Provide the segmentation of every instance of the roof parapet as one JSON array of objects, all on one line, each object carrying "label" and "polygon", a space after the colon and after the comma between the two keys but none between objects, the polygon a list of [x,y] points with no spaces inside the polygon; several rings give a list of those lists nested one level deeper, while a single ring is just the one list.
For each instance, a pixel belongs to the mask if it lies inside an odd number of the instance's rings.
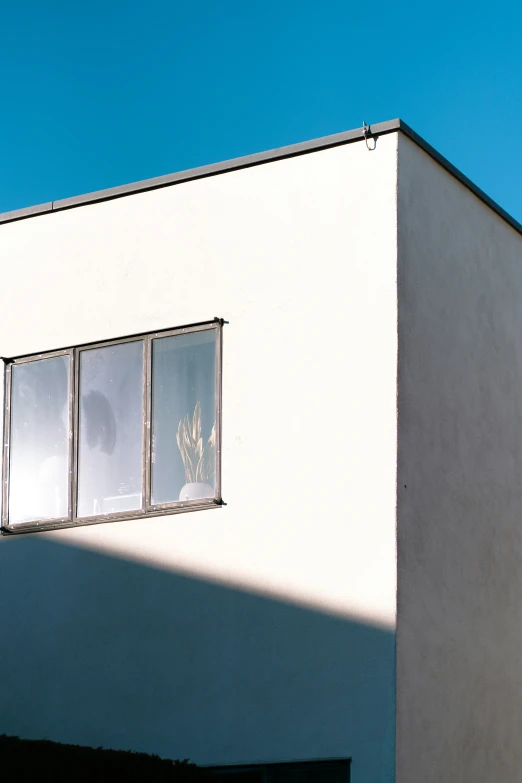
[{"label": "roof parapet", "polygon": [[170,174],[156,177],[124,185],[0,214],[0,224],[12,222],[36,216],[101,202],[165,187],[263,164],[368,139],[368,135],[375,138],[394,132],[400,132],[409,138],[522,235],[522,225],[429,144],[400,118],[388,121],[304,142]]}]

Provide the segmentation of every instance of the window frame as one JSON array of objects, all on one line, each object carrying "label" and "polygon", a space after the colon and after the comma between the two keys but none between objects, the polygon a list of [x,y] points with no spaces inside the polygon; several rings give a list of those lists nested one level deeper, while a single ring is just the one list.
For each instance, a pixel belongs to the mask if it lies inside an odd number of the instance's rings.
[{"label": "window frame", "polygon": [[[219,317],[209,321],[102,341],[78,345],[68,348],[3,360],[5,364],[4,385],[2,492],[2,502],[1,531],[3,535],[83,526],[130,519],[143,519],[156,516],[220,507],[223,503],[221,493],[222,335],[224,320]],[[142,503],[140,509],[77,517],[79,460],[80,376],[80,355],[84,351],[123,344],[131,342],[143,342],[142,429]],[[152,440],[152,364],[153,340],[209,330],[214,330],[216,334],[215,345],[215,416],[216,440],[214,494],[213,498],[199,498],[194,500],[174,501],[158,504],[151,504]],[[50,520],[40,520],[9,525],[10,453],[12,384],[12,366],[69,355],[68,475],[68,516]]]}]

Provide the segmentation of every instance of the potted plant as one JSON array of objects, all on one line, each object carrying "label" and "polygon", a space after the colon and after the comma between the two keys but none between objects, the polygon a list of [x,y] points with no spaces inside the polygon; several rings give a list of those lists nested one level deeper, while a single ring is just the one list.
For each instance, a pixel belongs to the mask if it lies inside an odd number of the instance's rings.
[{"label": "potted plant", "polygon": [[182,488],[179,495],[179,501],[185,501],[213,497],[214,493],[213,485],[214,481],[215,462],[216,433],[214,424],[207,442],[204,447],[201,435],[201,406],[199,400],[196,404],[192,418],[187,414],[179,423],[177,435],[177,442],[183,462],[185,471],[186,483]]}]

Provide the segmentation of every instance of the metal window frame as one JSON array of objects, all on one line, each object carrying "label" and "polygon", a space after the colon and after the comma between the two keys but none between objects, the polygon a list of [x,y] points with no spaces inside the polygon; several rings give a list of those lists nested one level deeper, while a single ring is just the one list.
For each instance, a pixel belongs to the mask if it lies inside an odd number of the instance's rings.
[{"label": "metal window frame", "polygon": [[[218,317],[208,321],[195,324],[80,345],[73,347],[5,360],[4,431],[2,478],[2,534],[17,534],[134,519],[142,519],[151,517],[220,507],[223,503],[221,496],[222,333],[224,321]],[[215,400],[216,443],[214,490],[214,497],[185,501],[175,501],[159,504],[151,504],[152,438],[152,344],[155,339],[211,330],[216,331]],[[131,342],[143,342],[142,431],[142,504],[140,509],[79,517],[77,513],[78,499],[79,446],[80,396],[79,392],[81,357],[83,351],[125,344]],[[69,355],[69,395],[68,470],[69,474],[68,497],[68,516],[49,520],[39,520],[9,525],[9,502],[12,372],[12,366],[52,358]]]},{"label": "metal window frame", "polygon": [[[163,503],[152,504],[152,466],[150,458],[147,467],[147,482],[145,500],[147,513],[167,511],[178,508],[182,509],[188,507],[214,504],[221,501],[221,430],[220,426],[221,412],[221,368],[222,358],[221,335],[222,329],[216,328],[216,333],[215,401],[216,443],[214,489],[214,497],[189,501],[171,501]],[[151,333],[148,337],[148,383],[147,398],[149,402],[146,419],[146,425],[148,436],[148,450],[149,458],[152,453],[152,424],[153,366],[153,340],[178,336],[184,334],[210,330],[208,326],[199,325],[190,329],[184,328],[173,329],[165,332]]]},{"label": "metal window frame", "polygon": [[[135,336],[126,338],[104,341],[75,348],[76,365],[74,399],[74,416],[73,435],[74,449],[73,472],[73,524],[87,524],[104,520],[112,520],[125,519],[131,517],[142,517],[145,513],[144,498],[145,432],[146,426],[143,416],[146,410],[145,398],[146,394],[146,337]],[[87,351],[128,344],[132,342],[143,343],[142,362],[142,499],[141,508],[107,514],[78,515],[78,489],[80,438],[80,410],[81,354]]]},{"label": "metal window frame", "polygon": [[73,446],[73,394],[75,370],[74,365],[74,349],[62,349],[14,359],[6,365],[5,371],[4,410],[4,439],[2,477],[2,531],[6,529],[12,532],[16,530],[40,529],[48,525],[70,526],[72,522],[72,481],[68,479],[68,513],[66,517],[55,518],[51,520],[32,521],[11,526],[8,524],[9,516],[9,496],[11,427],[12,367],[42,360],[68,356],[69,360],[68,377],[68,461],[67,470],[70,478],[72,470]]}]

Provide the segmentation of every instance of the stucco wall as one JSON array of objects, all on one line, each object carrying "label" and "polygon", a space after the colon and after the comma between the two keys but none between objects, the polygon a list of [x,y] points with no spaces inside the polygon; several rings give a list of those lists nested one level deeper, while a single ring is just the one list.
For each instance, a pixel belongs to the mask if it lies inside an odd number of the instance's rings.
[{"label": "stucco wall", "polygon": [[72,742],[137,749],[213,763],[353,756],[353,783],[379,783],[393,779],[396,556],[395,540],[396,460],[396,134],[379,139],[374,153],[359,143],[3,226],[0,231],[0,256],[4,276],[0,292],[0,355],[14,356],[221,317],[225,318],[223,412],[223,509],[2,539],[0,545],[3,600],[0,609],[4,667],[0,713],[0,731]]},{"label": "stucco wall", "polygon": [[521,726],[522,722],[522,407],[522,237],[409,140],[399,138],[399,340],[397,720],[397,783],[448,781],[466,783],[521,780],[522,766]]}]

